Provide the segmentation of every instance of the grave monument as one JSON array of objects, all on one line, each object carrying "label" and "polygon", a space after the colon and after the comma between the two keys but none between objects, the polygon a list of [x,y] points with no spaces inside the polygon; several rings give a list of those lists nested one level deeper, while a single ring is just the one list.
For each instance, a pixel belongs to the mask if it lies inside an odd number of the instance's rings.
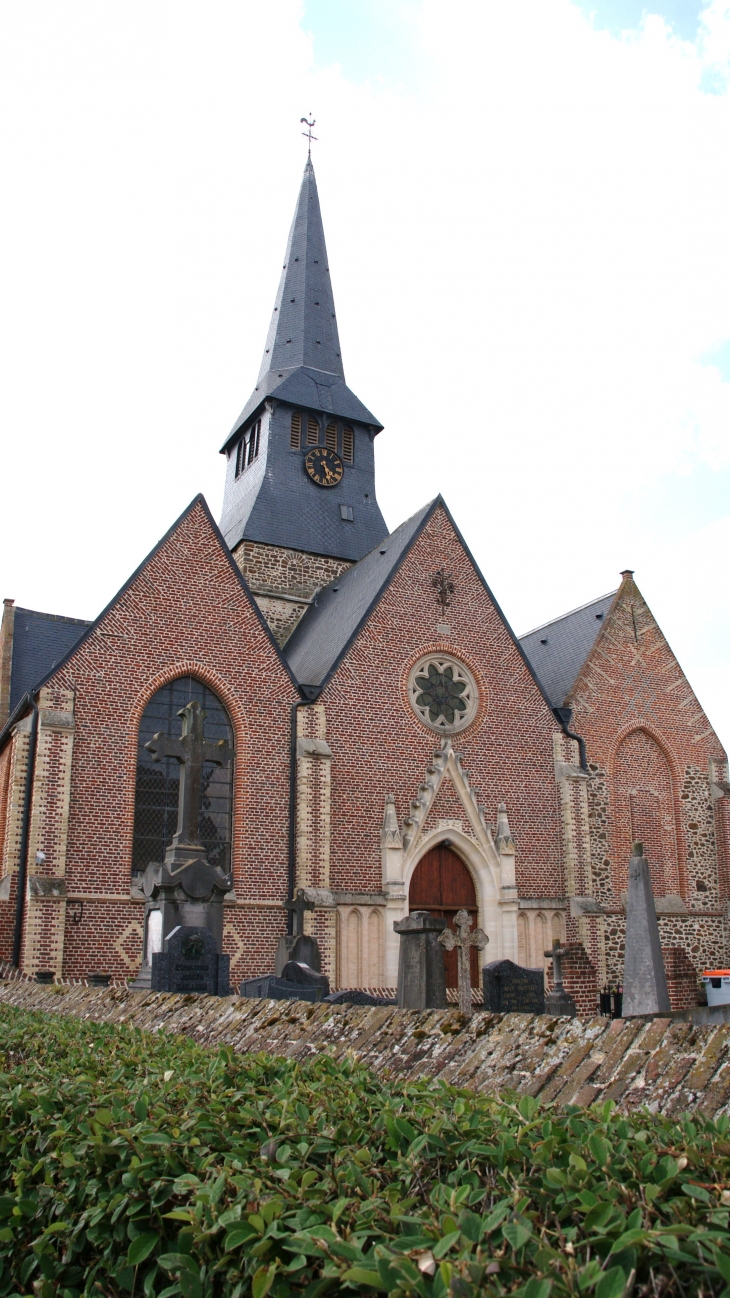
[{"label": "grave monument", "polygon": [[166,952],[165,943],[175,929],[206,929],[211,934],[217,955],[222,955],[223,923],[223,900],[232,887],[231,879],[218,867],[208,861],[205,847],[200,840],[199,829],[203,768],[207,762],[225,766],[231,759],[231,751],[226,739],[214,742],[204,739],[205,712],[195,699],[178,712],[182,724],[180,738],[171,738],[163,733],[156,734],[145,746],[158,762],[169,756],[180,762],[180,780],[177,829],[162,863],[149,863],[143,877],[142,886],[145,897],[143,962],[140,972],[132,987],[143,990],[151,987],[152,956]]},{"label": "grave monument", "polygon": [[430,912],[416,910],[402,920],[394,922],[393,927],[400,937],[397,1001],[398,1007],[411,1009],[442,1008],[447,1007],[445,971],[443,950],[439,943],[439,936],[446,927],[446,920],[432,916]]},{"label": "grave monument", "polygon": [[459,1006],[461,1013],[469,1018],[472,1014],[471,961],[470,953],[472,946],[481,952],[488,943],[489,939],[482,929],[478,927],[470,933],[471,920],[467,911],[463,909],[457,912],[454,920],[456,932],[447,929],[440,934],[438,940],[442,947],[448,950],[457,949],[458,957],[458,984]]},{"label": "grave monument", "polygon": [[622,1018],[667,1012],[671,1009],[648,862],[644,856],[642,843],[633,843],[632,857],[629,863]]},{"label": "grave monument", "polygon": [[575,1017],[577,1013],[576,1001],[564,988],[562,977],[562,958],[568,954],[568,948],[561,945],[560,939],[555,938],[551,950],[543,952],[546,958],[552,958],[553,964],[553,988],[545,998],[545,1014],[566,1017]]},{"label": "grave monument", "polygon": [[222,996],[230,995],[229,976],[230,957],[218,952],[215,940],[210,930],[200,926],[177,926],[164,940],[162,952],[153,952],[151,960],[151,990],[156,992],[195,993]]},{"label": "grave monument", "polygon": [[512,1012],[538,1014],[545,1014],[545,980],[543,970],[521,967],[510,960],[505,959],[486,964],[483,969],[483,987],[484,1009],[496,1013],[507,1013]]}]

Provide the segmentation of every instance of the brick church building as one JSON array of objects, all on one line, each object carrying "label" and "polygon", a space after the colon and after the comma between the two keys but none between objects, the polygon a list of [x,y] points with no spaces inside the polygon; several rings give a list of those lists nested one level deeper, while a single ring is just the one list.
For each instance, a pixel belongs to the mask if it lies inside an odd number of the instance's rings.
[{"label": "brick church building", "polygon": [[516,639],[440,495],[389,535],[377,503],[373,447],[382,425],[346,384],[315,176],[306,164],[259,377],[223,448],[227,476],[220,524],[197,496],[92,624],[4,604],[0,665],[0,962],[73,979],[101,971],[123,981],[138,974],[145,941],[144,871],[163,859],[177,825],[181,762],[145,747],[157,733],[180,736],[179,711],[193,699],[205,709],[205,739],[228,741],[231,760],[204,764],[200,789],[199,834],[210,860],[229,878],[223,942],[235,980],[272,971],[279,938],[288,930],[284,903],[299,886],[316,890],[316,909],[305,918],[334,987],[394,987],[399,955],[393,924],[416,906],[452,918],[458,908],[468,908],[490,938],[483,960],[507,958],[538,968],[554,936],[571,944],[567,981],[585,1013],[594,1010],[596,987],[621,978],[627,867],[632,839],[642,839],[651,867],[671,987],[688,986],[705,965],[728,965],[729,786],[724,752],[629,571],[615,592]]}]

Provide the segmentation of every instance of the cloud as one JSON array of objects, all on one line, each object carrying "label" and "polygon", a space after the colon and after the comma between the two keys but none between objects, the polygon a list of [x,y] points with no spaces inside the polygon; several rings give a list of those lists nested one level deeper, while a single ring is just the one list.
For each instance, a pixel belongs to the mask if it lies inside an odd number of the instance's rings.
[{"label": "cloud", "polygon": [[[730,383],[717,357],[730,339],[729,6],[716,0],[703,10],[696,40],[682,39],[656,14],[621,36],[595,29],[586,13],[566,0],[393,2],[388,21],[398,33],[398,59],[348,62],[345,30],[342,60],[318,38],[318,16],[296,0],[213,0],[203,9],[191,0],[130,1],[122,10],[82,0],[70,8],[39,0],[34,6],[5,6],[0,17],[0,112],[10,127],[0,145],[8,196],[2,215],[3,354],[9,379],[0,398],[0,418],[13,437],[3,468],[11,486],[2,524],[3,593],[50,611],[93,616],[198,489],[220,506],[223,466],[216,453],[255,382],[304,155],[298,119],[312,108],[318,124],[315,156],[348,382],[387,427],[377,443],[378,497],[392,526],[441,489],[516,628],[536,624],[615,586],[619,569],[631,565],[651,605],[685,550],[701,563],[707,534],[726,512]],[[714,618],[716,599],[704,585],[693,604],[693,637],[685,636],[686,606],[660,596],[662,625],[696,688],[695,672],[730,667],[726,627]],[[714,722],[730,735],[730,707],[716,675],[705,703]]]}]

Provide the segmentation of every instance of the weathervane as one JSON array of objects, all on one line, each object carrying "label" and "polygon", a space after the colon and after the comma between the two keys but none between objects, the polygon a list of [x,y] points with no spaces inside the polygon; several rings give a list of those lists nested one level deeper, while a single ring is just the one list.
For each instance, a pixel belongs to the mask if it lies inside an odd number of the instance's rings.
[{"label": "weathervane", "polygon": [[312,129],[316,123],[315,118],[310,121],[305,117],[302,117],[299,122],[308,125],[308,131],[302,133],[308,140],[308,160],[311,160],[311,143],[314,138],[315,141],[318,137],[313,136]]}]

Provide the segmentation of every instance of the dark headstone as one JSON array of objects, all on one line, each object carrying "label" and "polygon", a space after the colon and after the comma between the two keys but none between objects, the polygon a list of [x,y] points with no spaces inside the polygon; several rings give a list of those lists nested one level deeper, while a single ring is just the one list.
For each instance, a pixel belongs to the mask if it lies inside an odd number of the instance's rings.
[{"label": "dark headstone", "polygon": [[330,990],[328,977],[314,969],[304,962],[300,961],[290,960],[283,968],[281,975],[282,981],[288,981],[303,986],[313,986],[322,988],[322,994],[323,998],[329,995]]},{"label": "dark headstone", "polygon": [[111,974],[96,973],[88,975],[88,982],[91,987],[108,987],[111,980]]},{"label": "dark headstone", "polygon": [[266,975],[262,977],[245,980],[240,984],[239,992],[242,997],[281,1000],[321,1001],[323,997],[323,987],[292,982],[273,975]]},{"label": "dark headstone", "polygon": [[398,1003],[395,998],[378,997],[364,991],[352,989],[339,991],[329,995],[324,999],[331,1004],[343,1004],[359,1006],[394,1006]]},{"label": "dark headstone", "polygon": [[51,971],[37,971],[35,977],[37,983],[44,985],[51,985],[54,981],[54,973]]},{"label": "dark headstone", "polygon": [[428,911],[414,911],[404,919],[393,924],[394,929],[400,936],[397,1002],[400,1007],[412,1009],[445,1008],[447,1004],[446,993],[444,951],[438,940],[440,933],[446,929],[446,920],[432,916]]},{"label": "dark headstone", "polygon": [[283,969],[290,959],[305,964],[317,972],[321,972],[321,958],[317,940],[311,935],[301,934],[297,936],[289,935],[280,938],[275,963],[275,971],[278,977],[283,976]]},{"label": "dark headstone", "polygon": [[545,1010],[544,974],[542,970],[531,969],[520,966],[508,959],[487,963],[483,970],[483,988],[484,1008],[489,1011],[499,1013],[517,1012],[522,1013],[543,1014]]},{"label": "dark headstone", "polygon": [[215,937],[207,927],[197,926],[179,926],[172,931],[164,943],[164,951],[152,954],[151,991],[185,993],[202,993],[210,995],[226,996],[230,994],[229,977],[230,957],[218,953]]}]

